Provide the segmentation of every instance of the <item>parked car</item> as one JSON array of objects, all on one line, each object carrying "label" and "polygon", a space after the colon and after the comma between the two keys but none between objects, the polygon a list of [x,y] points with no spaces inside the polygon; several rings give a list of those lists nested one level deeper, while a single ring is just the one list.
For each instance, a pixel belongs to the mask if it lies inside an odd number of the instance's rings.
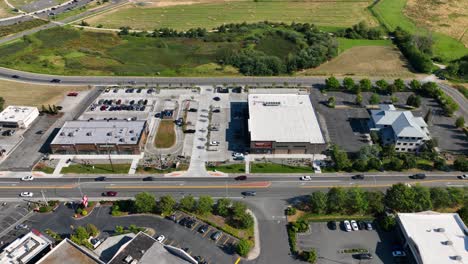
[{"label": "parked car", "polygon": [[242,195],[247,196],[256,196],[256,192],[254,191],[245,191],[241,193]]},{"label": "parked car", "polygon": [[114,197],[117,196],[117,192],[113,191],[106,191],[108,192],[104,192],[103,191],[102,196]]},{"label": "parked car", "polygon": [[211,239],[216,241],[221,237],[222,233],[219,231],[214,232],[211,236]]},{"label": "parked car", "polygon": [[177,219],[175,214],[171,214],[173,215],[167,216],[168,219],[172,221],[177,222]]},{"label": "parked car", "polygon": [[204,233],[208,231],[209,227],[208,225],[202,225],[198,230],[199,232],[203,234]]},{"label": "parked car", "polygon": [[189,221],[189,217],[183,217],[178,223],[183,226],[185,226],[188,221]]},{"label": "parked car", "polygon": [[211,146],[219,146],[220,142],[216,141],[212,141],[208,144]]},{"label": "parked car", "polygon": [[247,178],[247,176],[245,175],[241,175],[234,178],[236,180],[246,180]]},{"label": "parked car", "polygon": [[21,192],[20,195],[22,197],[33,197],[33,193],[31,192]]},{"label": "parked car", "polygon": [[194,227],[195,223],[196,225],[196,220],[192,218],[190,219],[186,222],[186,227],[190,228]]},{"label": "parked car", "polygon": [[155,239],[160,243],[161,243],[165,240],[165,236],[164,235],[160,235]]},{"label": "parked car", "polygon": [[357,174],[359,175],[355,175],[350,178],[357,180],[362,180],[366,177],[362,174]]},{"label": "parked car", "polygon": [[34,177],[31,175],[27,175],[29,176],[25,176],[21,178],[21,181],[30,181],[34,180]]},{"label": "parked car", "polygon": [[213,100],[215,101],[219,101],[222,99],[219,97],[214,97]]},{"label": "parked car", "polygon": [[19,230],[20,229],[26,229],[29,227],[25,224],[19,224],[15,226],[15,229]]},{"label": "parked car", "polygon": [[66,95],[69,96],[73,96],[74,97],[78,96],[78,92],[70,92]]},{"label": "parked car", "polygon": [[21,78],[17,75],[12,75],[12,78],[19,79],[17,78]]},{"label": "parked car", "polygon": [[352,256],[355,258],[361,260],[368,260],[373,259],[373,256],[369,253],[359,253],[361,254],[356,254]]},{"label": "parked car", "polygon": [[366,223],[362,221],[357,221],[357,224],[360,230],[365,230],[366,228]]},{"label": "parked car", "polygon": [[329,221],[327,224],[328,228],[331,230],[336,230],[337,228],[336,222],[334,221]]},{"label": "parked car", "polygon": [[411,175],[410,178],[415,179],[425,179],[426,177],[426,175],[422,173],[418,173],[418,174]]},{"label": "parked car", "polygon": [[95,178],[95,181],[105,181],[108,179],[104,176],[100,176],[100,177]]},{"label": "parked car", "polygon": [[359,231],[359,228],[356,221],[355,220],[351,220],[350,224],[351,222],[351,226],[353,230],[354,231]]},{"label": "parked car", "polygon": [[235,152],[231,155],[234,157],[244,157],[244,154],[243,153]]},{"label": "parked car", "polygon": [[311,181],[312,180],[311,176],[301,176],[300,179],[302,181]]},{"label": "parked car", "polygon": [[343,225],[345,229],[347,232],[351,232],[352,230],[350,222],[348,220],[344,220],[346,221],[343,221]]},{"label": "parked car", "polygon": [[373,230],[373,227],[371,222],[366,222],[366,230],[370,231]]}]

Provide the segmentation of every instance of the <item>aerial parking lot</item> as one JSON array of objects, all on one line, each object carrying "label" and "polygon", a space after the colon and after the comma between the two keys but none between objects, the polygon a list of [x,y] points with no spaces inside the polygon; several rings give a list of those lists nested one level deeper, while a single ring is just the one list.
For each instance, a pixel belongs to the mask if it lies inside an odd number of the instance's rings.
[{"label": "aerial parking lot", "polygon": [[[299,233],[297,239],[298,247],[303,250],[308,250],[314,247],[317,251],[319,263],[323,264],[342,263],[365,263],[380,264],[395,263],[396,260],[392,257],[392,246],[395,242],[396,238],[394,234],[375,229],[376,225],[373,224],[373,230],[363,230],[346,232],[342,222],[336,222],[337,226],[336,230],[332,230],[325,222],[317,222],[315,223],[310,223],[310,230],[305,233]],[[357,253],[344,253],[350,250],[359,250],[365,250],[372,255],[372,259],[368,260],[362,259],[358,259]]]}]

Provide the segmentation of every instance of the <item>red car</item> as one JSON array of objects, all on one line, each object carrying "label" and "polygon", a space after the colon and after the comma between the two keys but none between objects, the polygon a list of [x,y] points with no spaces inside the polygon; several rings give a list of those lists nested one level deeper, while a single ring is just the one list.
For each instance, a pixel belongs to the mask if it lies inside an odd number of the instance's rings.
[{"label": "red car", "polygon": [[113,197],[117,196],[117,192],[113,191],[107,191],[109,192],[104,192],[103,191],[102,196],[106,196]]},{"label": "red car", "polygon": [[78,96],[78,92],[70,92],[66,95],[69,96]]},{"label": "red car", "polygon": [[247,178],[247,176],[245,175],[240,175],[242,176],[238,176],[233,179],[237,180],[246,180]]}]

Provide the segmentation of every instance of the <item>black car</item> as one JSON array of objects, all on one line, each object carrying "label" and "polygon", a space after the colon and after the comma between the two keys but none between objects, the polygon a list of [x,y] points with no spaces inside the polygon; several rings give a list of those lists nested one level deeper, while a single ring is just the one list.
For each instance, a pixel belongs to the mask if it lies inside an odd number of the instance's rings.
[{"label": "black car", "polygon": [[366,177],[362,174],[358,174],[353,176],[350,178],[357,180],[362,180]]},{"label": "black car", "polygon": [[188,220],[186,223],[186,227],[191,228],[193,228],[196,223],[196,220],[192,219]]},{"label": "black car", "polygon": [[107,178],[103,176],[95,178],[95,181],[106,181]]},{"label": "black car", "polygon": [[219,101],[222,99],[219,97],[214,97],[213,100],[215,101]]},{"label": "black car", "polygon": [[415,179],[425,179],[426,177],[426,175],[421,173],[416,174],[412,175],[411,174],[410,178]]},{"label": "black car", "polygon": [[143,181],[153,181],[154,179],[154,178],[150,176],[148,177],[143,178]]},{"label": "black car", "polygon": [[208,231],[209,227],[208,225],[205,225],[201,226],[198,230],[199,232],[203,234],[204,233]]},{"label": "black car", "polygon": [[357,223],[360,230],[365,230],[366,228],[366,223],[363,221],[358,221]]},{"label": "black car", "polygon": [[241,193],[242,195],[247,196],[256,196],[256,192],[254,191],[245,191]]},{"label": "black car", "polygon": [[373,259],[373,256],[369,253],[359,253],[361,254],[356,254],[352,256],[355,258],[361,260],[368,260]]},{"label": "black car", "polygon": [[183,217],[185,218],[182,218],[179,222],[180,225],[185,226],[188,221],[189,221],[189,218],[187,217]]},{"label": "black car", "polygon": [[49,82],[55,83],[59,83],[62,81],[59,79],[53,79]]},{"label": "black car", "polygon": [[172,214],[173,215],[167,216],[168,219],[172,221],[177,222],[177,220],[176,215]]},{"label": "black car", "polygon": [[13,75],[10,77],[17,79],[20,77],[17,75]]},{"label": "black car", "polygon": [[335,221],[329,221],[327,224],[328,228],[331,230],[335,230],[337,229],[337,225]]},{"label": "black car", "polygon": [[161,113],[156,113],[155,116],[155,118],[161,118]]},{"label": "black car", "polygon": [[236,181],[244,180],[247,180],[247,176],[245,175],[241,175],[234,178]]}]

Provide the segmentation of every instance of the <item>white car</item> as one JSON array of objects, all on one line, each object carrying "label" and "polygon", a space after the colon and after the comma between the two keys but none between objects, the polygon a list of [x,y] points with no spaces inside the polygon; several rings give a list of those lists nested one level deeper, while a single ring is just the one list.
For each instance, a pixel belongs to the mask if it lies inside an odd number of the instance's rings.
[{"label": "white car", "polygon": [[22,197],[33,197],[33,193],[31,192],[21,192],[20,195]]},{"label": "white car", "polygon": [[464,174],[462,175],[457,177],[460,179],[464,180],[468,179],[468,174]]},{"label": "white car", "polygon": [[359,228],[356,221],[355,220],[351,220],[351,226],[354,232],[355,231],[359,231]]},{"label": "white car", "polygon": [[312,180],[311,176],[301,176],[300,179],[302,181],[311,181]]},{"label": "white car", "polygon": [[208,144],[211,146],[219,146],[220,142],[216,141],[212,141]]},{"label": "white car", "polygon": [[21,178],[21,181],[30,181],[34,180],[34,177],[30,175],[26,176],[25,176]]},{"label": "white car", "polygon": [[160,243],[161,243],[165,240],[165,236],[164,235],[160,235],[155,239]]},{"label": "white car", "polygon": [[233,155],[233,157],[244,157],[244,154],[242,153],[235,152],[231,155]]},{"label": "white car", "polygon": [[346,219],[343,223],[345,228],[347,232],[351,232],[352,230],[350,222],[347,220]]}]

